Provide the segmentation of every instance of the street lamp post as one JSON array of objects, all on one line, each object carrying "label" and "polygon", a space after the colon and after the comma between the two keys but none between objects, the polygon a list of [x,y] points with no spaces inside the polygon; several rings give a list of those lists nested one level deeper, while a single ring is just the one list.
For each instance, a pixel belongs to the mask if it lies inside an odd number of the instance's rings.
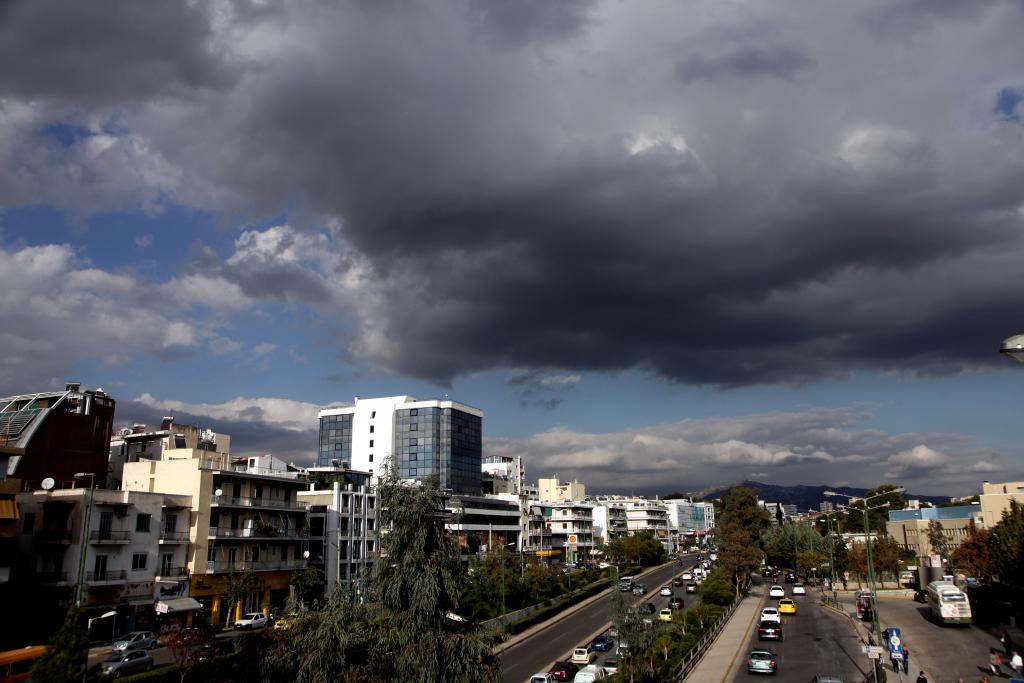
[{"label": "street lamp post", "polygon": [[824,513],[827,524],[829,539],[829,558],[830,566],[831,588],[835,595],[836,574],[834,564],[834,538],[831,523],[832,518],[836,513],[834,512]]},{"label": "street lamp post", "polygon": [[80,609],[84,601],[84,585],[86,556],[88,547],[89,531],[95,484],[95,474],[91,472],[81,472],[74,474],[74,479],[79,479],[89,477],[90,481],[89,490],[81,534],[80,552],[78,574],[76,587],[75,604]]},{"label": "street lamp post", "polygon": [[[876,645],[881,642],[881,631],[877,607],[878,597],[875,584],[872,555],[870,531],[868,511],[888,507],[889,503],[869,508],[867,504],[870,500],[894,493],[901,493],[905,491],[905,487],[897,487],[891,490],[861,499],[864,501],[863,513],[864,529],[866,549],[866,558],[869,584],[872,592],[871,604],[873,627]],[[825,490],[824,495],[829,496],[841,496],[852,500],[855,496]],[[881,660],[876,660],[876,667],[881,668]]]}]

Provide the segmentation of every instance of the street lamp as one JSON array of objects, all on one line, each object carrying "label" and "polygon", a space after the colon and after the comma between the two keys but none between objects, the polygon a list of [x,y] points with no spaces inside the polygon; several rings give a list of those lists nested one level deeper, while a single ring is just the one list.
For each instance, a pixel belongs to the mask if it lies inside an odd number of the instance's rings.
[{"label": "street lamp", "polygon": [[89,492],[81,534],[80,552],[78,576],[77,580],[75,601],[76,607],[81,608],[84,600],[84,586],[85,568],[92,504],[93,506],[93,494],[95,486],[95,474],[91,472],[80,472],[73,475],[75,480],[87,477],[90,479]]},{"label": "street lamp", "polygon": [[831,588],[833,592],[833,597],[835,597],[836,574],[834,564],[834,539],[831,522],[833,517],[838,513],[833,511],[833,512],[822,513],[826,518],[829,537],[829,555],[831,582]]},{"label": "street lamp", "polygon": [[[866,558],[869,582],[872,593],[871,606],[876,645],[881,642],[881,634],[877,606],[878,596],[876,591],[872,556],[870,531],[868,511],[888,507],[890,503],[868,508],[868,502],[873,499],[878,498],[894,493],[903,493],[906,489],[900,486],[884,492],[860,499],[864,502],[863,512],[864,530],[866,549]],[[852,500],[858,497],[833,491],[825,491],[824,496],[841,496]],[[882,666],[879,659],[876,666]]]},{"label": "street lamp", "polygon": [[[93,622],[107,618],[116,617],[117,613],[116,611],[109,611],[98,617],[88,619],[87,631],[91,631],[91,627]],[[116,636],[116,618],[112,623],[112,641]]]}]

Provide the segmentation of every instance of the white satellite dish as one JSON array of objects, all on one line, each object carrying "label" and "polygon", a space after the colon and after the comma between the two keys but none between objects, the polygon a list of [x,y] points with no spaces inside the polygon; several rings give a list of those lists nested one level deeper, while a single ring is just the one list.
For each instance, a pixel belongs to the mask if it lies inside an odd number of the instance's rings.
[{"label": "white satellite dish", "polygon": [[219,497],[223,495],[223,490],[219,488],[215,490],[214,495]]},{"label": "white satellite dish", "polygon": [[53,489],[55,485],[55,481],[52,477],[47,477],[42,480],[41,485],[43,489],[48,491]]}]

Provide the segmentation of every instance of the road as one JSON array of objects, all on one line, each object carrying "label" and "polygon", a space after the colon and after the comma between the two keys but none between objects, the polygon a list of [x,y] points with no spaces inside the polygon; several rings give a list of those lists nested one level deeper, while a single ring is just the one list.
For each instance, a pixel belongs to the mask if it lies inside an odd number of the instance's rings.
[{"label": "road", "polygon": [[[862,681],[869,668],[855,629],[847,618],[819,605],[817,593],[809,586],[807,596],[791,596],[791,585],[784,585],[788,596],[797,602],[797,615],[783,615],[784,641],[758,641],[755,625],[736,665],[730,681],[750,681],[764,675],[747,673],[745,655],[754,648],[763,647],[778,653],[778,680],[800,682],[811,681],[816,674],[837,675],[847,682]],[[765,606],[777,606],[777,600],[769,600]]]},{"label": "road", "polygon": [[[173,657],[169,649],[166,646],[160,645],[149,652],[154,658],[154,668],[158,668],[170,665],[174,663]],[[92,648],[88,656],[88,666],[90,669],[104,661],[112,652],[108,646],[104,648]],[[217,639],[233,639],[239,637],[246,632],[232,631],[217,634]]]},{"label": "road", "polygon": [[[501,656],[503,679],[506,683],[521,683],[528,680],[535,673],[548,670],[557,661],[570,658],[573,648],[585,643],[611,620],[610,599],[610,595],[595,601],[552,625],[539,631],[528,639],[506,650]],[[673,561],[653,571],[642,579],[648,590],[654,593],[654,597],[644,597],[644,601],[654,603],[659,610],[667,605],[669,598],[658,596],[658,589],[663,585],[670,582],[673,577],[696,563],[695,555],[684,555],[682,563]],[[684,597],[686,607],[695,600],[695,596],[691,594]],[[675,594],[683,598],[684,588],[675,588]]]},{"label": "road", "polygon": [[[998,638],[975,626],[942,626],[931,621],[928,605],[915,602],[909,597],[881,594],[878,604],[879,617],[882,625],[900,627],[903,642],[910,651],[910,675],[897,678],[890,673],[889,680],[913,681],[919,671],[923,669],[932,683],[952,683],[961,677],[968,681],[977,681],[983,673],[987,673],[989,648],[1002,648]],[[1005,673],[1009,668],[1004,666]]]}]

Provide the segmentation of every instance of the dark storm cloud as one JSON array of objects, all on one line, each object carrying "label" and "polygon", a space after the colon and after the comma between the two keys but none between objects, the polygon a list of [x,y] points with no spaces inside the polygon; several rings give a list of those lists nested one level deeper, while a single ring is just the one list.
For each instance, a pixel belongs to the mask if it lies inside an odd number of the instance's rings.
[{"label": "dark storm cloud", "polygon": [[676,67],[676,76],[684,83],[689,83],[699,80],[712,80],[722,77],[752,77],[769,76],[788,79],[793,78],[802,71],[812,66],[812,60],[804,54],[792,48],[781,46],[763,48],[744,46],[723,54],[712,56],[696,55],[679,62]]},{"label": "dark storm cloud", "polygon": [[[676,381],[731,386],[765,382],[804,382],[865,370],[947,373],[999,361],[990,349],[1022,319],[1012,286],[1024,254],[1024,150],[1019,125],[991,112],[997,93],[1019,82],[1021,12],[1007,3],[979,3],[969,12],[937,10],[915,28],[913,49],[878,32],[878,16],[911,21],[913,10],[887,3],[778,3],[724,8],[693,4],[424,2],[398,9],[355,3],[293,4],[258,19],[232,15],[183,31],[183,56],[167,54],[173,81],[210,92],[180,95],[175,107],[123,115],[124,125],[161,158],[161,186],[183,204],[262,220],[293,209],[307,229],[246,230],[230,258],[207,269],[251,298],[306,302],[326,317],[345,316],[347,353],[409,375],[445,382],[461,373],[498,367],[532,371],[642,369]],[[119,69],[122,52],[97,49],[92,67]],[[26,89],[34,73],[18,61],[8,81]],[[113,32],[130,57],[136,35]],[[38,51],[56,39],[42,34]],[[156,29],[140,17],[143,34]]]}]

